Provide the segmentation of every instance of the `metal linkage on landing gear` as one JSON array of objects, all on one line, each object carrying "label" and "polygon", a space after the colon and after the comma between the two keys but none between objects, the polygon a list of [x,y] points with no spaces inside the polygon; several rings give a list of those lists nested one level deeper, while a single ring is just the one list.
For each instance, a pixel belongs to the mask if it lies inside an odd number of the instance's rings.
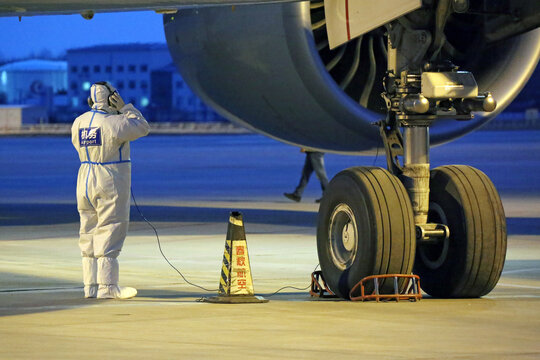
[{"label": "metal linkage on landing gear", "polygon": [[[430,166],[429,157],[429,125],[438,118],[449,117],[461,120],[468,120],[473,117],[471,110],[491,111],[495,109],[496,103],[490,93],[478,96],[478,89],[473,75],[468,72],[458,71],[456,67],[448,63],[435,65],[431,63],[426,63],[422,69],[431,71],[402,71],[398,78],[393,74],[398,71],[397,50],[390,44],[389,57],[395,61],[389,64],[389,69],[385,82],[385,92],[383,96],[386,100],[388,111],[387,119],[379,123],[381,135],[384,141],[389,171],[400,178],[408,192],[413,208],[417,238],[417,242],[433,242],[447,240],[451,232],[445,224],[428,223]],[[399,156],[403,157],[403,166],[399,161]],[[399,128],[404,128],[402,136]]]}]

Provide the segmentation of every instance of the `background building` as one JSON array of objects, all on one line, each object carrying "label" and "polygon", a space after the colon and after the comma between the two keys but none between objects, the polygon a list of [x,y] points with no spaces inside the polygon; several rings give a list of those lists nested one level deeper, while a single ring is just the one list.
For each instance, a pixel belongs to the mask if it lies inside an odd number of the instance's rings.
[{"label": "background building", "polygon": [[55,94],[65,94],[67,87],[67,62],[61,61],[32,59],[28,60],[9,63],[0,67],[0,104],[26,104],[46,106],[49,110],[55,105],[54,98]]},{"label": "background building", "polygon": [[167,45],[158,43],[148,44],[133,43],[135,44],[105,45],[68,50],[67,54],[68,74],[68,98],[72,109],[76,112],[80,112],[88,108],[87,101],[91,85],[98,81],[109,81],[116,87],[126,103],[130,102],[142,111],[149,121],[224,121],[196,97],[186,85],[173,64]]},{"label": "background building", "polygon": [[150,104],[150,74],[152,70],[165,66],[172,61],[167,46],[163,44],[127,44],[123,45],[105,45],[67,50],[68,76],[69,87],[68,95],[72,108],[87,108],[87,99],[89,95],[89,90],[92,84],[99,81],[109,81],[116,87],[126,102],[130,102],[137,107],[144,108]]},{"label": "background building", "polygon": [[157,122],[164,121],[226,121],[209,107],[204,104],[189,88],[179,73],[175,65],[171,62],[170,64],[159,69],[152,71],[151,78],[151,91],[152,97],[150,109],[150,113],[153,120]]}]

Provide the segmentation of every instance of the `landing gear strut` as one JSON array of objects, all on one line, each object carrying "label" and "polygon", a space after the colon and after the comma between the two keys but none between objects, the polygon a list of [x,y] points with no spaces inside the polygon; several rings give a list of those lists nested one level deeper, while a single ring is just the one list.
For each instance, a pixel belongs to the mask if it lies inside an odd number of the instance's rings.
[{"label": "landing gear strut", "polygon": [[[357,167],[341,171],[330,183],[320,205],[317,234],[318,250],[321,269],[330,288],[336,295],[348,299],[350,289],[366,276],[397,273],[409,274],[413,271],[421,277],[423,290],[435,297],[480,297],[490,292],[496,284],[502,271],[506,250],[506,226],[504,213],[498,193],[487,176],[477,169],[461,165],[445,166],[430,170],[429,153],[429,126],[437,119],[446,117],[465,121],[473,117],[472,111],[494,111],[496,104],[490,93],[479,94],[475,80],[471,73],[460,71],[448,62],[429,62],[415,66],[400,47],[391,45],[397,36],[389,29],[388,68],[383,95],[389,111],[386,120],[379,123],[381,135],[385,146],[388,170],[370,167]],[[391,284],[381,284],[379,291],[390,291]],[[425,53],[429,47],[421,41],[421,48]],[[430,42],[430,35],[422,39]]]}]

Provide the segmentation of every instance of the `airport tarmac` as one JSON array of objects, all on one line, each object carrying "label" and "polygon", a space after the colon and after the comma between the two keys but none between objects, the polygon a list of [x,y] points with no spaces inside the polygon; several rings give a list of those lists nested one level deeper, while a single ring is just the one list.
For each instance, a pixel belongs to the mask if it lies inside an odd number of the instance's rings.
[{"label": "airport tarmac", "polygon": [[[189,280],[213,291],[207,292],[186,284],[161,256],[155,235],[132,206],[132,223],[120,260],[122,284],[139,288],[138,297],[127,301],[82,299],[80,259],[77,244],[78,220],[74,198],[77,157],[67,137],[0,138],[0,359],[80,359],[106,357],[125,359],[215,359],[318,358],[331,359],[362,358],[407,359],[540,359],[540,132],[502,132],[483,131],[432,150],[432,165],[462,163],[478,167],[490,176],[501,193],[507,219],[509,236],[507,257],[501,281],[489,295],[479,299],[432,299],[426,296],[421,302],[355,303],[347,301],[311,299],[307,291],[287,288],[272,296],[275,291],[285,286],[307,288],[311,271],[317,266],[315,227],[320,189],[314,177],[301,204],[288,202],[281,193],[295,189],[305,157],[297,149],[256,135],[148,137],[132,143],[133,191],[142,212],[158,229],[162,249],[168,258]],[[240,210],[244,217],[255,291],[270,300],[267,304],[223,305],[198,302],[200,298],[215,295],[220,273],[228,216],[230,210]],[[352,165],[385,165],[384,156],[356,158],[330,154],[325,157],[329,176]]]}]

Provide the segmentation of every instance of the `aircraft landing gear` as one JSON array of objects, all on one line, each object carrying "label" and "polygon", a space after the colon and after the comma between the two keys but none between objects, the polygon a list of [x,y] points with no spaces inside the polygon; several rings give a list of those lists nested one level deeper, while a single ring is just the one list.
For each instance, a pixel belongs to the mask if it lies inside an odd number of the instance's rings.
[{"label": "aircraft landing gear", "polygon": [[[506,250],[506,227],[504,211],[497,191],[487,176],[477,169],[461,165],[443,166],[430,171],[429,156],[429,126],[434,120],[444,117],[465,120],[473,118],[472,111],[494,111],[496,104],[490,93],[480,94],[472,73],[460,71],[449,62],[412,64],[402,50],[392,46],[392,41],[397,35],[390,30],[388,53],[389,70],[384,81],[388,116],[379,125],[386,152],[388,170],[370,167],[357,167],[344,170],[334,177],[325,192],[320,206],[317,233],[317,248],[322,272],[331,290],[340,297],[348,298],[351,288],[366,276],[396,273],[409,275],[413,270],[421,278],[423,290],[435,297],[478,297],[489,293],[495,286],[502,272]],[[392,284],[381,284],[380,293],[392,291]],[[422,43],[424,51],[428,48]]]}]

